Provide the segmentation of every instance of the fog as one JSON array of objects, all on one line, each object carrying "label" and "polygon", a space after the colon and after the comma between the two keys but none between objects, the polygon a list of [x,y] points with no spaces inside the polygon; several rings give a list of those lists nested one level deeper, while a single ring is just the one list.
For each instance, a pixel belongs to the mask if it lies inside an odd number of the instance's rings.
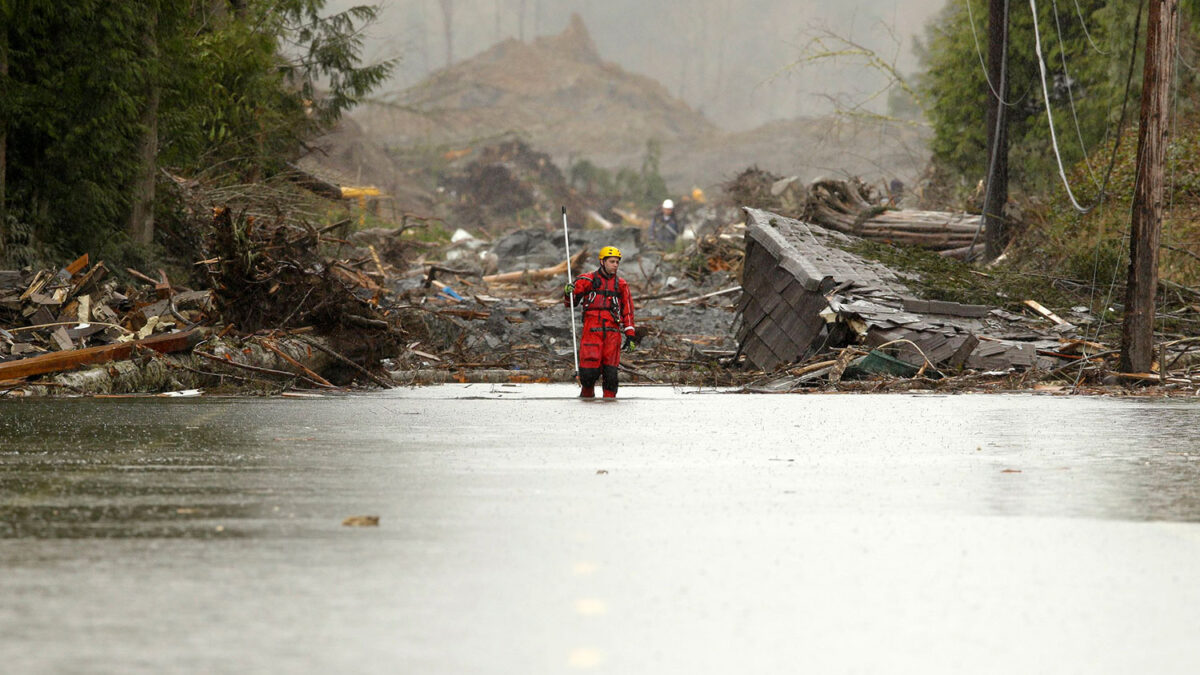
[{"label": "fog", "polygon": [[[872,50],[906,74],[914,70],[913,40],[946,0],[847,0],[838,4],[814,0],[608,0],[599,3],[580,0],[382,0],[380,20],[366,31],[365,54],[368,60],[398,59],[395,76],[377,95],[384,99],[445,66],[450,52],[455,61],[472,56],[507,38],[530,39],[563,31],[572,13],[580,13],[604,60],[659,81],[674,94],[727,130],[745,130],[770,120],[829,113],[841,103],[862,103],[886,82],[880,74],[851,59],[798,66],[812,38],[823,31],[850,39]],[[329,0],[328,9],[335,12],[365,2],[361,0]],[[451,9],[450,51],[447,44],[443,10]],[[878,97],[868,107],[881,112],[886,97]]]}]

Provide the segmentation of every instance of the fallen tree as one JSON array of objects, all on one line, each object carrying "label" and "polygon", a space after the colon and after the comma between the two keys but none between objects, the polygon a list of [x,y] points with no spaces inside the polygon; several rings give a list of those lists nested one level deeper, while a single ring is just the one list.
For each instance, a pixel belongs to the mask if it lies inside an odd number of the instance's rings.
[{"label": "fallen tree", "polygon": [[[567,260],[554,266],[533,270],[524,270],[506,273],[484,276],[483,281],[489,283],[518,283],[524,281],[539,281],[556,276],[565,275],[567,271]],[[584,249],[572,256],[571,263],[572,269],[577,269],[586,256],[588,249]]]},{"label": "fallen tree", "polygon": [[980,216],[961,212],[949,212],[897,209],[882,202],[870,187],[857,178],[846,181],[823,179],[814,181],[808,190],[803,219],[843,233],[855,235],[869,240],[917,246],[961,258],[965,256],[973,243],[981,245],[985,234]]},{"label": "fallen tree", "polygon": [[[35,382],[8,381],[4,394],[43,395],[66,391],[77,394],[97,395],[179,391],[193,389],[232,388],[237,390],[277,393],[290,389],[330,390],[339,388],[326,378],[338,378],[337,373],[348,360],[331,349],[324,338],[306,335],[256,336],[246,339],[217,338],[204,328],[185,333],[176,333],[128,344],[122,360],[111,360],[98,367],[70,370],[73,366],[63,364],[62,372],[42,371],[51,376]],[[19,366],[33,359],[0,364],[0,366]],[[162,349],[186,343],[187,351]],[[71,353],[61,352],[44,356],[65,356]]]}]

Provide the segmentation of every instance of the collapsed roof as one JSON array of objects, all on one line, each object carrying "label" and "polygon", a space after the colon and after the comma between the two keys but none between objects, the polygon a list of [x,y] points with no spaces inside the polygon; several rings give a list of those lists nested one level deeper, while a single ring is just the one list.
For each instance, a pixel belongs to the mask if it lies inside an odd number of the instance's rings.
[{"label": "collapsed roof", "polygon": [[1060,362],[1052,356],[1038,352],[1052,352],[1062,346],[1057,336],[1036,332],[1023,325],[1021,317],[998,308],[917,298],[894,270],[844,250],[858,238],[760,210],[746,207],[747,220],[745,268],[736,337],[740,351],[754,367],[770,370],[849,343],[874,347],[893,345],[896,358],[919,366],[927,361],[935,367],[995,370],[1056,367]]}]

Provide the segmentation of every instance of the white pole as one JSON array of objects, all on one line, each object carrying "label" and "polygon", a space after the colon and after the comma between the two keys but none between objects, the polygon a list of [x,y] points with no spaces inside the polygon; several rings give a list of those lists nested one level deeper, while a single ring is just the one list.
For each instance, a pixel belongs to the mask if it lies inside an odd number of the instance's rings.
[{"label": "white pole", "polygon": [[[574,315],[574,296],[573,291],[568,297],[568,308],[570,316],[572,333],[572,351],[574,359],[575,371],[575,376],[579,377],[579,370],[578,351]],[[571,269],[571,256],[570,251],[566,209],[564,204],[562,211],[567,264],[568,282],[572,284],[574,280]]]}]

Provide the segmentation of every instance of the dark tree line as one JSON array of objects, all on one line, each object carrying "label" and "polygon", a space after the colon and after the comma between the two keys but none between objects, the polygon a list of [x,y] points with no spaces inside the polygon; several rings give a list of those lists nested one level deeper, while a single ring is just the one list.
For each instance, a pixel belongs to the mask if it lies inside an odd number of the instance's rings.
[{"label": "dark tree line", "polygon": [[[1042,0],[1037,3],[1041,44],[1045,60],[1047,85],[1060,150],[1068,167],[1087,160],[1085,191],[1095,195],[1121,118],[1123,100],[1135,129],[1137,103],[1141,88],[1141,54],[1144,49],[1146,4],[1141,0],[1080,0],[1076,3]],[[972,186],[985,174],[988,161],[988,102],[997,83],[985,79],[988,43],[988,3],[984,0],[951,3],[931,22],[917,47],[922,68],[916,80],[933,132],[931,147],[936,162]],[[1009,2],[1006,109],[1011,177],[1018,190],[1039,191],[1058,183],[1034,42],[1033,17],[1028,2]],[[1191,115],[1198,103],[1195,70],[1181,69],[1176,72],[1180,114]],[[1180,40],[1185,60],[1194,57],[1200,6],[1192,3],[1184,11]],[[1132,83],[1126,100],[1126,84],[1133,56]]]},{"label": "dark tree line", "polygon": [[358,7],[326,17],[322,12],[326,0],[145,0],[137,3],[102,0],[0,0],[0,248],[0,256],[11,260],[38,249],[48,254],[115,251],[153,241],[157,182],[163,170],[215,180],[247,181],[277,172],[299,152],[303,139],[329,124],[386,77],[392,64],[362,65],[360,29],[375,18],[375,8]]}]

